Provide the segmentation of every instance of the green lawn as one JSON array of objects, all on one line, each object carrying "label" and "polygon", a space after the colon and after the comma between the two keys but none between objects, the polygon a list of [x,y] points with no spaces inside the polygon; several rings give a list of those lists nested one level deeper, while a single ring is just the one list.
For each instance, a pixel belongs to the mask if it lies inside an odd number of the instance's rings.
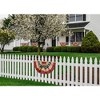
[{"label": "green lawn", "polygon": [[22,80],[16,79],[6,78],[0,77],[0,86],[56,86],[56,85],[42,82],[37,82],[29,80]]},{"label": "green lawn", "polygon": [[[41,55],[54,56],[59,56],[72,57],[79,57],[79,58],[81,57],[86,58],[84,57],[91,58],[89,57],[95,58],[96,56],[99,60],[100,58],[100,53],[81,53],[67,52],[41,52]],[[20,54],[21,56],[22,54],[26,55],[24,54],[29,55],[37,55],[37,52],[32,53],[31,51],[30,53],[26,52],[27,53],[18,52],[14,53],[16,52],[8,52],[3,54],[18,54],[16,55]]]}]

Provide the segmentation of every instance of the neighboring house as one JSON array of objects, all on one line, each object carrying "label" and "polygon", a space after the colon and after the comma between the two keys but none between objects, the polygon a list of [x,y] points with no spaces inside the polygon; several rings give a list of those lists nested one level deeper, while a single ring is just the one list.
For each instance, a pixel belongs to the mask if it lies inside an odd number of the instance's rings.
[{"label": "neighboring house", "polygon": [[[68,23],[66,23],[69,32],[67,34],[69,33],[69,36],[63,36],[63,33],[61,36],[53,38],[54,39],[47,39],[45,40],[45,44],[44,46],[45,48],[53,46],[57,46],[66,45],[70,46],[71,45],[79,45],[80,47],[82,40],[89,31],[93,31],[95,33],[99,40],[100,40],[100,15],[98,14],[69,14],[69,19]],[[5,50],[6,49],[11,49],[16,46],[25,45],[30,45],[30,41],[28,39],[27,41],[23,40],[13,40],[15,41],[10,44],[11,45],[6,46]]]}]

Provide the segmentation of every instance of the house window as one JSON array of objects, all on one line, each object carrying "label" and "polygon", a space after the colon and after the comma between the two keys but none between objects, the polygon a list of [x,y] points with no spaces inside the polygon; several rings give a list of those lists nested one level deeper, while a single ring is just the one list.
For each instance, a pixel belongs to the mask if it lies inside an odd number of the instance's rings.
[{"label": "house window", "polygon": [[81,14],[76,14],[76,21],[83,21],[83,15]]},{"label": "house window", "polygon": [[70,23],[71,22],[75,21],[75,14],[70,14],[69,19]]},{"label": "house window", "polygon": [[69,22],[82,21],[86,21],[86,14],[70,14],[69,17]]},{"label": "house window", "polygon": [[84,36],[84,32],[75,32],[71,37],[71,42],[82,42]]},{"label": "house window", "polygon": [[71,37],[71,42],[75,42],[75,32]]},{"label": "house window", "polygon": [[76,42],[82,42],[82,40],[84,36],[84,32],[77,32],[76,35]]}]

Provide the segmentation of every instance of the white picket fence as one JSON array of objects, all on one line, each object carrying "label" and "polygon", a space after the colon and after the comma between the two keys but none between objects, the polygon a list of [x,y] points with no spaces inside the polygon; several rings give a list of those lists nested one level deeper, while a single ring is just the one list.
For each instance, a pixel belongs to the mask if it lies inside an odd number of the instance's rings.
[{"label": "white picket fence", "polygon": [[[18,55],[0,54],[0,77],[4,77],[20,79],[32,80],[34,81],[50,83],[58,85],[69,86],[84,86],[91,85],[89,86],[96,85],[100,85],[100,59],[98,62],[97,58],[94,59],[94,63],[93,64],[93,59],[91,58],[88,60],[86,57],[84,61],[83,58],[74,58],[58,57],[60,58],[56,57],[52,56],[53,57],[47,56],[49,57],[45,56],[23,55]],[[42,61],[46,61],[55,62],[56,64],[55,69],[49,74],[42,74],[38,73],[34,67],[34,61],[37,61],[35,60]]]}]

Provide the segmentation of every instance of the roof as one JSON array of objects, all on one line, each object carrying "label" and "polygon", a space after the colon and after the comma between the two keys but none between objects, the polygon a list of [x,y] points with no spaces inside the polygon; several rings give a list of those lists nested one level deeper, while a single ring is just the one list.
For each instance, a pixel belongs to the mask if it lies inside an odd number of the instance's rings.
[{"label": "roof", "polygon": [[76,28],[81,27],[79,28],[83,28],[90,22],[79,22],[77,23],[69,23],[67,24],[69,28]]}]

